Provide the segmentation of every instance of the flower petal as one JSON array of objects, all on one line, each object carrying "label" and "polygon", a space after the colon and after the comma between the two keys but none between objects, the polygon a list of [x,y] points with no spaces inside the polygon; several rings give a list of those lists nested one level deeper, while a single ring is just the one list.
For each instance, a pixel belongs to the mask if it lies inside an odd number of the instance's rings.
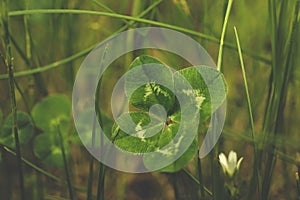
[{"label": "flower petal", "polygon": [[238,160],[237,164],[236,168],[237,168],[238,171],[240,166],[240,165],[243,159],[243,157],[242,157]]},{"label": "flower petal", "polygon": [[237,156],[236,152],[232,151],[230,151],[228,158],[228,167],[227,171],[229,176],[232,177],[235,172],[236,168],[236,164]]},{"label": "flower petal", "polygon": [[228,164],[227,159],[224,153],[220,153],[219,156],[219,161],[222,167],[224,173],[226,173],[227,167],[228,169]]},{"label": "flower petal", "polygon": [[229,153],[228,160],[228,162],[233,164],[236,165],[237,161],[237,156],[236,152],[235,152],[231,150]]}]

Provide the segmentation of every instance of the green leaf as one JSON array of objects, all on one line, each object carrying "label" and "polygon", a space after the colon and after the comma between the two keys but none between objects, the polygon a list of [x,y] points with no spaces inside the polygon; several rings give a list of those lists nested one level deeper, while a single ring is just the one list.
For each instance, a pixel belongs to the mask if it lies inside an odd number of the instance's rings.
[{"label": "green leaf", "polygon": [[57,125],[59,125],[62,132],[63,133],[67,132],[69,125],[71,117],[71,103],[69,99],[69,98],[63,95],[53,95],[45,98],[40,102],[35,105],[32,111],[32,115],[35,122],[36,126],[45,132],[56,132],[57,128],[56,130]]},{"label": "green leaf", "polygon": [[[62,167],[64,166],[61,148],[60,142],[59,141],[59,137],[58,133],[44,133],[39,135],[35,138],[34,145],[34,153],[36,157],[40,159],[43,163],[49,166],[56,167]],[[65,148],[66,156],[69,157],[69,153],[68,149],[70,148]],[[67,142],[65,142],[64,147],[67,147]]]},{"label": "green leaf", "polygon": [[[21,145],[26,144],[31,138],[33,134],[33,125],[29,115],[28,114],[24,112],[18,111],[17,114],[17,119],[18,133],[19,141]],[[12,148],[15,148],[15,141],[13,131],[13,116],[11,112],[4,121],[0,129],[0,143]]]},{"label": "green leaf", "polygon": [[[179,170],[191,160],[196,153],[198,148],[196,138],[188,138],[191,130],[189,128],[194,124],[192,115],[189,119],[187,123],[183,123],[185,127],[180,127],[181,113],[185,114],[190,113],[198,109],[200,114],[201,122],[207,120],[210,116],[223,102],[226,96],[226,86],[224,76],[216,69],[205,66],[194,66],[175,72],[175,73],[158,60],[148,56],[141,56],[134,60],[130,67],[130,71],[125,79],[125,92],[133,106],[145,112],[133,112],[122,114],[116,121],[112,129],[111,139],[116,146],[123,150],[139,154],[144,154],[144,165],[150,169],[159,169],[162,163],[171,164],[159,170],[165,172],[174,172]],[[173,92],[174,88],[178,97],[188,97],[186,98],[176,99]],[[189,103],[183,102],[188,99],[192,100]],[[185,152],[178,158],[180,152]],[[182,133],[177,136],[179,129]],[[180,106],[179,102],[185,104]],[[151,152],[156,152],[153,154],[147,154]],[[186,80],[181,79],[182,75]],[[196,117],[197,122],[200,120]],[[187,83],[192,87],[190,88]],[[195,122],[196,126],[199,125]]]},{"label": "green leaf", "polygon": [[[163,162],[158,159],[168,160],[173,160],[173,156],[177,154],[177,151],[182,151],[182,146],[185,146],[182,139],[189,136],[184,133],[178,133],[180,125],[181,112],[178,112],[168,117],[168,124],[165,128],[164,133],[161,137],[157,144],[156,150],[160,155],[158,158],[157,155],[148,155],[146,154],[143,158],[145,167],[151,169],[155,169]],[[164,168],[157,170],[163,172],[175,172],[183,168],[195,155],[198,149],[196,137],[192,143],[184,152],[179,158],[169,165]],[[173,144],[167,149],[160,149],[170,143]],[[176,142],[175,140],[175,134],[181,134]]]},{"label": "green leaf", "polygon": [[68,131],[71,118],[71,103],[68,97],[63,95],[53,95],[45,98],[40,102],[35,105],[32,111],[32,115],[36,125],[40,129],[46,133],[44,133],[37,136],[34,141],[34,154],[44,163],[50,166],[57,167],[61,167],[64,165],[63,160],[60,141],[59,140],[59,136],[58,127],[61,132],[63,139],[65,150],[68,158],[68,154],[69,148],[68,143],[72,138],[72,136],[66,138],[66,134]]},{"label": "green leaf", "polygon": [[[182,145],[179,140],[177,145],[173,140],[178,131],[180,123],[180,112],[170,116],[166,120],[160,119],[156,116],[152,118],[152,123],[148,114],[143,112],[131,112],[121,115],[117,120],[113,127],[112,132],[112,136],[114,144],[120,149],[138,154],[151,153],[149,152],[159,151],[163,147],[170,143],[175,143],[171,146]],[[164,168],[159,171],[165,172],[174,172],[179,170],[190,161],[197,151],[197,144],[195,139],[190,147],[185,151],[183,155],[178,158],[175,162]],[[153,167],[153,161],[150,157],[145,154],[144,161],[145,166],[149,165],[149,166]],[[173,148],[168,151],[165,150],[160,152],[165,155],[163,156],[169,157],[173,156]],[[128,121],[130,118],[136,126],[134,127],[125,127],[129,124]],[[155,122],[155,117],[158,119]],[[150,135],[152,137],[145,137]],[[124,127],[122,131],[122,127]]]},{"label": "green leaf", "polygon": [[[158,142],[160,138],[162,128],[164,127],[164,122],[160,120],[155,120],[151,122],[149,115],[147,113],[139,112],[132,112],[130,113],[126,113],[122,115],[118,118],[113,126],[112,131],[112,137],[111,135],[112,140],[116,146],[123,150],[139,154],[150,152],[154,151]],[[135,125],[135,127],[129,126],[129,122],[130,118]]]},{"label": "green leaf", "polygon": [[200,112],[201,121],[205,121],[211,114],[211,111],[214,111],[222,104],[226,97],[226,85],[225,80],[221,72],[216,69],[210,67],[204,66],[195,66],[186,68],[177,72],[183,75],[193,88],[193,91],[182,91],[187,94],[190,93],[194,94],[196,98],[197,106]]},{"label": "green leaf", "polygon": [[[172,75],[172,71],[164,64],[158,60],[152,57],[143,55],[138,57],[131,63],[130,68],[131,69],[130,74],[126,77],[125,82],[125,89],[127,96],[131,96],[129,100],[132,105],[137,108],[146,111],[148,111],[152,105],[159,104],[165,108],[168,113],[174,105],[175,99],[173,92],[169,88],[173,89]],[[137,82],[142,82],[146,80],[150,80],[144,85],[137,88],[136,87]],[[143,69],[135,72],[131,70],[139,66]],[[165,86],[157,83],[157,80],[159,80],[166,85]],[[154,70],[152,69],[159,66],[159,70]],[[151,81],[154,76],[155,80]],[[169,87],[164,87],[167,85]]]},{"label": "green leaf", "polygon": [[[176,161],[166,167],[163,168],[158,171],[162,172],[174,172],[178,171],[184,167],[195,155],[197,152],[198,147],[197,142],[198,141],[194,140],[190,147],[185,151],[183,155],[179,157]],[[146,166],[147,168],[147,162],[145,162]]]},{"label": "green leaf", "polygon": [[138,57],[130,64],[130,69],[131,69],[138,66],[145,64],[153,63],[165,65],[164,63],[157,59],[153,57],[146,55],[142,55]]}]

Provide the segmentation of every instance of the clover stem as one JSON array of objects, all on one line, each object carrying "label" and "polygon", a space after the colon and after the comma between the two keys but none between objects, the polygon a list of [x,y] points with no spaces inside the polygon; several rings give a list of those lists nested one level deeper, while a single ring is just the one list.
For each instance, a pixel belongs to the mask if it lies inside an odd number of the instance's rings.
[{"label": "clover stem", "polygon": [[[199,187],[201,194],[201,199],[205,199],[205,193],[203,183],[203,177],[201,164],[201,160],[199,156],[197,156],[197,167],[198,173]],[[199,155],[199,150],[198,153],[197,155]]]},{"label": "clover stem", "polygon": [[[93,172],[94,158],[92,157],[90,157],[89,170],[88,184],[87,189],[87,200],[91,200],[92,198],[92,194]],[[92,136],[92,147],[94,147],[95,140],[95,136],[96,122],[97,120],[95,116],[93,123]]]},{"label": "clover stem", "polygon": [[64,147],[62,135],[58,124],[57,126],[57,130],[59,138],[60,145],[61,147],[62,154],[64,166],[67,182],[68,189],[69,193],[69,198],[72,200],[74,199],[73,192],[73,190],[70,176],[68,168],[66,156],[65,152],[65,148]]}]

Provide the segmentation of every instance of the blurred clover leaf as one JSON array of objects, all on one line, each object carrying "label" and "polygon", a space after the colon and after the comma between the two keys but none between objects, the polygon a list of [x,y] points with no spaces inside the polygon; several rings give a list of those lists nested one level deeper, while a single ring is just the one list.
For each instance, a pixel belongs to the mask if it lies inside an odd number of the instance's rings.
[{"label": "blurred clover leaf", "polygon": [[[34,153],[36,157],[40,159],[43,163],[49,166],[56,167],[63,167],[64,165],[62,152],[60,143],[58,133],[44,133],[37,136],[34,141]],[[67,157],[69,156],[69,148],[65,148],[65,152]],[[64,139],[64,147],[68,146],[66,141]]]},{"label": "blurred clover leaf", "polygon": [[[146,64],[166,65],[155,58],[143,55],[136,58],[130,66],[131,70],[138,66],[142,66],[142,71],[133,72],[125,78],[125,91],[127,96],[130,96],[129,101],[133,107],[133,111],[121,114],[116,120],[112,128],[111,139],[114,144],[119,148],[123,150],[138,154],[145,154],[144,159],[145,166],[153,166],[153,159],[146,154],[155,151],[167,157],[173,157],[173,151],[178,151],[181,140],[179,137],[178,141],[173,141],[176,134],[180,126],[181,112],[182,107],[180,107],[179,103],[173,92],[176,83],[173,78],[175,73],[179,73],[188,81],[192,88],[192,91],[178,91],[188,95],[193,94],[200,114],[200,121],[203,122],[209,118],[212,112],[216,110],[223,102],[226,96],[225,80],[223,76],[220,72],[213,68],[205,66],[195,66],[183,69],[176,72],[171,71],[169,67],[161,68],[156,72],[150,70],[151,66]],[[166,172],[174,172],[179,170],[191,160],[198,150],[197,138],[196,136],[189,148],[174,162],[160,170]],[[151,79],[150,77],[154,77],[168,87],[163,86],[154,81],[144,84],[136,89],[136,83]],[[173,143],[174,148],[161,149],[169,143]],[[163,106],[164,110],[163,112],[158,105]]]},{"label": "blurred clover leaf", "polygon": [[[33,134],[33,125],[29,115],[26,113],[18,110],[17,115],[17,120],[18,134],[20,145],[24,145],[25,144],[32,138]],[[13,120],[13,115],[11,112],[6,118],[1,126],[0,131],[0,143],[11,148],[15,148],[15,140],[13,132],[13,125],[14,127]]]},{"label": "blurred clover leaf", "polygon": [[45,132],[57,132],[57,128],[58,124],[62,132],[67,132],[68,130],[71,117],[71,103],[68,97],[64,95],[53,95],[45,98],[43,100],[36,104],[32,110],[32,115],[36,125],[38,128]]},{"label": "blurred clover leaf", "polygon": [[63,139],[63,144],[65,148],[66,154],[68,157],[69,153],[68,142],[71,137],[67,137],[68,132],[71,119],[71,103],[68,97],[64,95],[52,95],[45,98],[34,106],[32,113],[33,118],[37,127],[44,132],[35,138],[34,145],[34,155],[47,165],[55,167],[59,167],[63,166],[62,147],[59,138],[59,134],[61,134]]}]

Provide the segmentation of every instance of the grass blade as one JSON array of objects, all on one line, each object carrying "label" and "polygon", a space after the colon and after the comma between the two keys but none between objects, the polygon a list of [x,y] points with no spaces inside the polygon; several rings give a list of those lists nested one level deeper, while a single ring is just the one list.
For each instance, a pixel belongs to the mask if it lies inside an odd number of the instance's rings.
[{"label": "grass blade", "polygon": [[57,130],[58,134],[61,147],[62,154],[64,165],[65,172],[67,183],[69,194],[69,198],[72,200],[74,199],[73,190],[72,186],[71,179],[69,172],[67,161],[66,157],[65,150],[63,142],[62,134],[60,130],[59,126],[57,126]]},{"label": "grass blade", "polygon": [[225,16],[223,24],[221,36],[220,41],[219,51],[217,65],[217,69],[220,71],[221,70],[223,54],[224,40],[227,27],[229,16],[230,14],[233,1],[234,0],[229,0],[228,3]]},{"label": "grass blade", "polygon": [[[203,183],[203,176],[202,172],[201,159],[200,160],[199,156],[197,156],[197,165],[198,173],[199,187],[202,200],[203,199],[205,199],[205,191]],[[199,150],[198,153],[197,155],[199,155]]]},{"label": "grass blade", "polygon": [[[270,90],[268,100],[268,104],[265,115],[265,119],[263,129],[264,137],[264,141],[268,141],[271,135],[278,136],[278,134],[283,133],[285,125],[284,114],[285,106],[287,99],[288,84],[290,81],[290,73],[293,67],[293,63],[296,58],[294,51],[295,41],[299,36],[295,34],[297,25],[299,10],[299,1],[281,1],[279,5],[279,18],[277,18],[277,13],[276,1],[272,0],[269,0],[269,7],[272,35],[271,39],[272,45],[272,73],[270,79]],[[275,143],[272,145],[265,145],[266,148],[270,149],[271,153],[266,155],[266,159],[264,173],[264,177],[262,185],[262,198],[265,199],[269,198],[269,193],[274,170],[276,163],[276,158],[273,152],[277,150],[277,144]],[[294,14],[290,16],[290,14],[294,9]]]},{"label": "grass blade", "polygon": [[[50,64],[33,69],[14,73],[15,77],[21,77],[31,75],[38,73],[40,73],[59,67],[74,60],[83,56],[89,53],[92,49],[96,47],[98,43],[94,44],[87,48],[81,51],[61,60],[54,62]],[[151,5],[137,16],[139,18],[143,17],[162,2],[162,0],[158,0]],[[23,60],[29,65],[29,62],[25,55],[18,46],[16,41],[12,40],[12,41]],[[130,23],[123,26],[113,33],[111,34],[113,35],[125,30],[136,22],[132,21]],[[6,79],[8,78],[8,74],[0,74],[0,80],[2,79]]]},{"label": "grass blade", "polygon": [[[90,158],[89,169],[88,185],[87,188],[87,200],[91,200],[92,198],[92,194],[93,178],[93,172],[94,158],[92,157]],[[94,146],[95,142],[95,135],[96,123],[97,121],[95,117],[93,122],[92,137],[92,146]]]},{"label": "grass blade", "polygon": [[[66,13],[75,14],[80,14],[99,15],[104,16],[121,19],[129,20],[162,27],[172,29],[178,31],[195,36],[205,40],[219,44],[219,39],[212,36],[208,35],[189,29],[184,28],[169,24],[147,19],[141,18],[138,16],[136,17],[113,13],[96,11],[86,10],[64,9],[35,9],[33,10],[27,10],[11,11],[9,12],[9,16],[29,15],[34,14],[48,14],[63,13],[68,14]],[[270,60],[255,53],[251,51],[247,50],[243,50],[243,54],[244,53],[258,60],[267,64],[270,64]],[[236,50],[236,46],[230,43],[228,43],[224,42],[224,47],[226,47],[230,49]]]},{"label": "grass blade", "polygon": [[9,82],[9,92],[11,107],[11,111],[13,115],[13,128],[12,132],[14,136],[15,145],[16,151],[17,162],[19,175],[20,191],[20,198],[24,200],[25,200],[25,195],[24,178],[22,166],[22,160],[21,149],[19,139],[17,120],[17,106],[15,92],[15,85],[13,67],[13,59],[11,49],[11,44],[9,32],[9,27],[8,6],[8,2],[7,0],[3,0],[1,3],[1,15],[0,13],[1,21],[0,26],[3,30],[1,31],[2,33],[3,42],[5,50],[5,64],[8,72]]},{"label": "grass blade", "polygon": [[253,173],[256,178],[257,186],[259,195],[261,193],[260,190],[261,189],[259,172],[259,168],[257,163],[258,159],[258,154],[255,136],[255,132],[253,116],[251,103],[248,86],[247,81],[246,73],[245,70],[243,57],[241,49],[240,42],[238,34],[236,27],[234,27],[234,31],[236,39],[237,46],[238,48],[238,52],[240,60],[240,62],[243,78],[245,90],[246,95],[247,99],[248,110],[251,128],[252,138],[253,142],[254,156],[254,173]]},{"label": "grass blade", "polygon": [[[28,160],[22,157],[22,162],[28,166],[29,167],[33,169],[37,172],[38,172],[48,178],[52,179],[52,180],[57,182],[60,183],[67,185],[67,182],[64,180],[54,175],[49,172],[48,172],[34,164]],[[1,145],[1,146],[5,151],[14,156],[16,156],[16,152],[13,151],[7,147]],[[72,189],[73,188],[77,191],[82,192],[86,192],[86,190],[80,186],[72,185]],[[93,196],[95,196],[94,194]]]},{"label": "grass blade", "polygon": [[[223,199],[224,197],[224,192],[223,181],[221,180],[220,173],[220,166],[216,158],[218,157],[219,150],[219,146],[217,143],[210,154],[211,172],[212,179],[213,197],[215,199]],[[219,44],[219,51],[217,65],[217,70],[221,71],[223,56],[223,52],[225,33],[226,33],[228,21],[233,1],[234,0],[229,0],[228,3],[224,20],[223,19],[223,24],[221,36]],[[211,117],[213,121],[218,122],[218,118],[219,112],[214,112]],[[215,129],[213,125],[212,130],[212,132],[215,132]]]},{"label": "grass blade", "polygon": [[[197,179],[197,178],[192,175],[187,169],[183,168],[182,171],[196,183],[199,185],[201,185],[201,184]],[[204,186],[203,187],[204,191],[211,197],[213,197],[213,195],[211,191],[207,188]]]}]

